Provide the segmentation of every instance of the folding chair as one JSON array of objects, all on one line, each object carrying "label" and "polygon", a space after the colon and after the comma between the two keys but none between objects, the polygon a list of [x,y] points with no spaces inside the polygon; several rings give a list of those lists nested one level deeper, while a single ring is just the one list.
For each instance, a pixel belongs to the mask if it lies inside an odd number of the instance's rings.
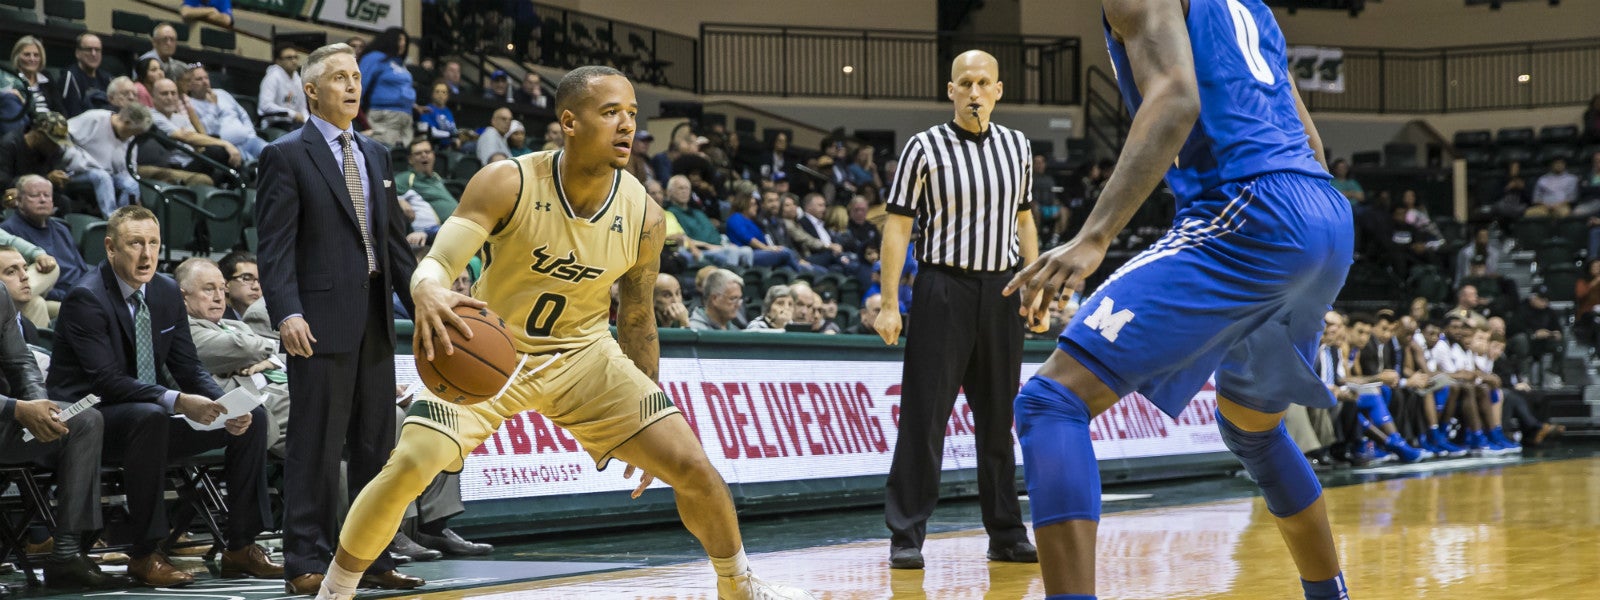
[{"label": "folding chair", "polygon": [[41,585],[26,549],[28,528],[37,521],[53,531],[56,525],[44,487],[31,466],[2,466],[0,470],[0,491],[5,488],[4,481],[17,483],[18,494],[16,498],[0,497],[0,561],[12,556],[19,569],[25,573],[29,587]]}]

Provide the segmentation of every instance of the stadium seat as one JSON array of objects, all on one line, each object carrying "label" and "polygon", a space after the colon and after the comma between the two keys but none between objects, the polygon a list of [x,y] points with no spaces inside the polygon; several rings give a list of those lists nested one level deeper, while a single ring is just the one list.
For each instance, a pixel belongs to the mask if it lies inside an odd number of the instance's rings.
[{"label": "stadium seat", "polygon": [[257,252],[258,244],[258,231],[254,226],[243,229],[243,234],[246,250],[253,253]]},{"label": "stadium seat", "polygon": [[1588,229],[1587,219],[1582,217],[1568,217],[1558,221],[1553,234],[1554,238],[1573,244],[1581,246],[1587,244],[1588,234]]},{"label": "stadium seat", "polygon": [[1574,265],[1561,265],[1542,272],[1543,283],[1548,287],[1550,294],[1550,299],[1556,301],[1570,302],[1576,299],[1576,285],[1581,274],[1579,268]]},{"label": "stadium seat", "polygon": [[[155,27],[155,21],[142,14],[113,9],[111,16],[111,26],[114,32],[140,37],[148,37]],[[14,0],[3,0],[8,2]]]},{"label": "stadium seat", "polygon": [[474,156],[462,155],[457,159],[452,161],[451,170],[448,178],[466,181],[470,179],[484,165]]},{"label": "stadium seat", "polygon": [[1538,139],[1540,144],[1576,144],[1579,140],[1579,128],[1574,125],[1559,125],[1543,127],[1539,132]]},{"label": "stadium seat", "polygon": [[1564,240],[1556,239],[1550,239],[1539,246],[1535,252],[1536,263],[1541,271],[1557,268],[1558,265],[1565,265],[1576,266],[1578,255],[1575,245]]},{"label": "stadium seat", "polygon": [[396,344],[395,353],[398,355],[407,355],[412,354],[412,349],[411,345],[415,330],[415,326],[414,321],[406,319],[395,319],[394,324],[396,335]]},{"label": "stadium seat", "polygon": [[1538,151],[1535,155],[1534,162],[1540,165],[1548,165],[1552,160],[1560,159],[1569,163],[1569,168],[1575,161],[1579,151],[1577,146],[1570,144],[1550,144],[1540,146]]},{"label": "stadium seat", "polygon": [[841,302],[838,306],[838,312],[834,321],[843,329],[847,329],[858,322],[860,309],[856,306],[847,304]]},{"label": "stadium seat", "polygon": [[1384,166],[1392,168],[1414,168],[1418,165],[1417,156],[1417,145],[1409,143],[1389,143],[1384,145],[1383,153],[1384,157]]},{"label": "stadium seat", "polygon": [[213,214],[215,218],[207,218],[206,223],[210,251],[225,252],[235,249],[240,243],[244,224],[243,217],[244,200],[241,194],[234,190],[212,189],[205,192],[202,201],[202,206]]},{"label": "stadium seat", "polygon": [[770,287],[776,285],[788,285],[795,280],[796,273],[791,269],[785,267],[774,269],[767,275],[762,286],[764,288]]},{"label": "stadium seat", "polygon": [[453,179],[446,179],[442,181],[444,186],[451,195],[459,201],[463,194],[468,181]]},{"label": "stadium seat", "polygon": [[60,219],[67,225],[71,234],[73,240],[80,245],[83,243],[83,236],[92,224],[104,221],[95,216],[81,213],[68,213]]},{"label": "stadium seat", "polygon": [[1496,138],[1496,145],[1501,147],[1510,146],[1527,146],[1533,144],[1535,137],[1533,128],[1525,127],[1520,128],[1505,128],[1498,131]]},{"label": "stadium seat", "polygon": [[[1513,145],[1500,148],[1496,154],[1495,163],[1497,167],[1505,167],[1514,162],[1521,163],[1524,167],[1528,167],[1533,162],[1534,154],[1530,147]],[[1529,176],[1525,171],[1524,176]]]},{"label": "stadium seat", "polygon": [[1460,152],[1460,157],[1466,161],[1470,169],[1477,170],[1489,169],[1493,167],[1495,156],[1493,152],[1487,148],[1477,147],[1465,149]]},{"label": "stadium seat", "polygon": [[74,29],[85,29],[85,4],[83,0],[49,0],[43,4],[46,18],[46,24]]},{"label": "stadium seat", "polygon": [[1482,148],[1489,147],[1492,143],[1492,133],[1488,130],[1471,130],[1469,131],[1458,131],[1454,137],[1454,144],[1458,149],[1473,148]]},{"label": "stadium seat", "polygon": [[34,0],[0,0],[0,19],[23,23],[42,23],[34,6]]},{"label": "stadium seat", "polygon": [[1351,160],[1352,166],[1361,167],[1374,167],[1382,165],[1382,153],[1378,151],[1366,151],[1362,152],[1356,152],[1351,155]]},{"label": "stadium seat", "polygon": [[200,43],[203,48],[213,49],[231,53],[236,49],[236,37],[233,32],[224,30],[209,28],[202,28],[200,34]]},{"label": "stadium seat", "polygon": [[104,245],[104,241],[106,237],[106,221],[98,221],[87,226],[79,242],[79,250],[87,264],[96,265],[105,260],[107,255]]},{"label": "stadium seat", "polygon": [[1540,247],[1551,234],[1552,223],[1545,219],[1519,219],[1512,224],[1513,236],[1519,249],[1532,249]]}]

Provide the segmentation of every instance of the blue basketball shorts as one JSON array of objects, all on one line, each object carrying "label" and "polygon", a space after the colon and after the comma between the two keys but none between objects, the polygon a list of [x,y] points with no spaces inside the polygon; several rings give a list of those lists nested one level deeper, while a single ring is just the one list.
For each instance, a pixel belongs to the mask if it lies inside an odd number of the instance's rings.
[{"label": "blue basketball shorts", "polygon": [[1138,391],[1167,414],[1176,417],[1214,372],[1219,396],[1261,412],[1282,412],[1292,403],[1313,407],[1332,407],[1335,402],[1313,370],[1324,318],[1345,280],[1353,254],[1353,225],[1349,202],[1322,179],[1288,173],[1272,173],[1246,181],[1224,184],[1180,207],[1172,229],[1160,240],[1117,270],[1086,300],[1058,340],[1058,347],[1086,366],[1119,397]]}]

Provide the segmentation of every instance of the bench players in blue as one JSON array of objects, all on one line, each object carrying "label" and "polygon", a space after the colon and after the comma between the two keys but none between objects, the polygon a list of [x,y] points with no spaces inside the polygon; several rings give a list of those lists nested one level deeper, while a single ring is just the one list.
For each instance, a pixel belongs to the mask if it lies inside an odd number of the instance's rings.
[{"label": "bench players in blue", "polygon": [[1257,482],[1295,561],[1307,600],[1348,599],[1318,480],[1281,423],[1289,403],[1327,408],[1335,402],[1312,370],[1324,314],[1344,282],[1352,257],[1353,228],[1349,202],[1330,186],[1320,141],[1287,70],[1285,41],[1269,9],[1259,0],[1104,0],[1106,38],[1122,93],[1135,117],[1116,170],[1078,236],[1022,270],[1006,290],[1021,293],[1022,312],[1030,319],[1046,318],[1049,305],[1096,271],[1112,241],[1164,175],[1177,200],[1175,221],[1169,233],[1118,270],[1087,300],[1059,339],[1058,349],[1020,391],[1015,408],[1045,587],[1049,600],[1090,600],[1095,594],[1095,549],[1101,490],[1088,423],[1124,396],[1137,390],[1167,414],[1175,417],[1215,372],[1222,438]]}]

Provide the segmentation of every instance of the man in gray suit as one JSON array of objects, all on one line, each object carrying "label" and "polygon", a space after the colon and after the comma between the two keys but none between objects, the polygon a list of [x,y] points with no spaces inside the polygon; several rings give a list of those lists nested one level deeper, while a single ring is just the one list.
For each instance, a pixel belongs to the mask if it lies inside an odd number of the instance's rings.
[{"label": "man in gray suit", "polygon": [[[278,341],[258,333],[243,321],[222,318],[228,308],[227,285],[218,264],[205,257],[195,257],[181,262],[175,273],[187,310],[191,334],[201,362],[225,392],[246,385],[264,395],[264,403],[272,423],[268,437],[269,451],[283,457],[284,436],[289,418],[289,391]],[[458,474],[440,474],[414,505],[407,510],[406,519],[419,519],[419,535],[428,541],[426,548],[399,532],[388,550],[412,560],[421,561],[437,559],[442,554],[474,556],[488,554],[493,546],[466,541],[444,526],[444,522],[463,511]],[[403,418],[403,410],[397,407],[397,425]]]},{"label": "man in gray suit", "polygon": [[[35,358],[23,340],[18,311],[5,287],[0,285],[0,458],[0,465],[35,465],[55,470],[58,503],[52,557],[43,565],[46,587],[103,589],[128,585],[126,578],[104,573],[82,553],[91,533],[102,528],[99,500],[101,495],[99,474],[104,425],[99,410],[84,411],[64,423],[57,420],[57,414],[71,405],[49,400]],[[24,429],[32,433],[36,439],[24,441]]]}]

